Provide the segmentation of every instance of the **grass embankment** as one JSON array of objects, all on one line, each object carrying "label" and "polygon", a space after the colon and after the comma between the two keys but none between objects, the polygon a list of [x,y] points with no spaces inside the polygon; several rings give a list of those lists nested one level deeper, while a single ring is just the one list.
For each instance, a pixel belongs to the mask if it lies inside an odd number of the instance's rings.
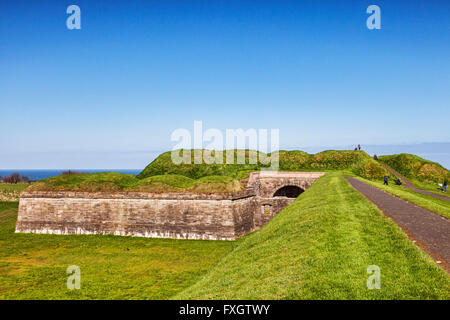
[{"label": "grass embankment", "polygon": [[414,185],[418,188],[433,192],[438,194],[450,196],[438,190],[441,188],[437,184],[442,184],[445,179],[450,183],[450,171],[449,171],[438,163],[427,160],[411,154],[401,153],[403,154],[380,156],[379,160],[392,168],[405,177]]},{"label": "grass embankment", "polygon": [[31,184],[25,183],[10,184],[8,183],[0,183],[0,203],[1,201],[14,202],[19,201],[19,198],[20,192],[30,185]]},{"label": "grass embankment", "polygon": [[[248,177],[249,172],[256,171],[267,166],[259,162],[250,165],[250,151],[240,150],[245,152],[245,164],[238,164],[238,150],[232,150],[235,160],[235,164],[226,164],[226,151],[222,154],[224,164],[194,164],[195,150],[191,150],[191,156],[192,164],[178,164],[173,163],[170,152],[162,153],[137,176],[110,172],[102,173],[64,175],[50,178],[32,184],[27,190],[33,191],[78,191],[131,192],[135,191],[146,192],[183,192],[216,193],[236,192],[245,189],[244,184],[240,181]],[[329,171],[344,170],[369,179],[377,179],[382,177],[387,171],[363,151],[334,151],[330,150],[313,155],[300,151],[279,151],[279,167],[281,171]],[[267,155],[253,151],[257,159]]]},{"label": "grass embankment", "polygon": [[[363,151],[341,151],[329,150],[315,154],[311,154],[301,151],[278,151],[279,163],[279,170],[284,171],[325,171],[348,170],[357,175],[370,179],[383,177],[386,171],[382,166]],[[171,159],[171,152],[167,152],[162,154],[146,167],[137,177],[144,178],[156,175],[174,174],[181,175],[194,179],[212,175],[219,176],[228,176],[237,179],[243,179],[252,171],[257,171],[267,166],[262,164],[258,161],[254,164],[249,164],[250,153],[246,149],[245,154],[246,164],[237,164],[237,150],[231,150],[234,154],[235,164],[225,164],[226,156],[226,152],[223,152],[223,164],[194,164],[194,149],[191,152],[191,164],[174,164]],[[253,151],[256,159],[272,156],[259,152]]]},{"label": "grass embankment", "polygon": [[[166,299],[194,283],[209,269],[235,246],[237,242],[225,241],[206,241],[140,238],[99,235],[77,235],[71,236],[28,234],[14,234],[18,203],[0,202],[0,299]],[[66,286],[68,275],[66,270],[71,264],[81,267],[81,290],[68,290]]]},{"label": "grass embankment", "polygon": [[386,186],[381,182],[364,179],[360,177],[356,177],[364,182],[372,185],[402,199],[427,209],[450,219],[450,202],[432,197],[432,196],[425,195],[403,187],[392,184]]},{"label": "grass embankment", "polygon": [[153,176],[139,180],[135,175],[108,172],[102,173],[77,174],[58,176],[33,183],[26,191],[76,191],[99,192],[188,192],[207,193],[236,192],[244,189],[244,185],[237,180],[226,176],[210,176],[197,179],[193,179],[180,175],[173,174]]},{"label": "grass embankment", "polygon": [[[413,245],[401,229],[385,216],[369,201],[350,186],[341,173],[330,173],[320,179],[291,205],[283,210],[261,230],[245,237],[238,246],[199,281],[174,297],[184,299],[450,299],[450,276],[439,267],[422,251]],[[367,269],[371,265],[378,265],[381,270],[381,289],[369,290],[366,285]]]}]

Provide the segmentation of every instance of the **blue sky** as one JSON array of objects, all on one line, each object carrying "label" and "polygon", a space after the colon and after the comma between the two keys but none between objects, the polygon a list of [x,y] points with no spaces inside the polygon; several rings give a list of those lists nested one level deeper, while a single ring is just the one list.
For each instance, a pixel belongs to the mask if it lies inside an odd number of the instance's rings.
[{"label": "blue sky", "polygon": [[[0,1],[0,153],[0,168],[141,168],[158,152],[171,149],[175,143],[170,140],[171,133],[178,128],[193,129],[193,120],[202,120],[204,128],[280,128],[280,148],[305,148],[319,146],[414,144],[426,142],[450,142],[450,1],[142,1],[4,1]],[[82,30],[67,30],[66,25],[66,7],[76,3],[81,9]],[[368,30],[366,7],[376,3],[381,9],[381,30]]]}]

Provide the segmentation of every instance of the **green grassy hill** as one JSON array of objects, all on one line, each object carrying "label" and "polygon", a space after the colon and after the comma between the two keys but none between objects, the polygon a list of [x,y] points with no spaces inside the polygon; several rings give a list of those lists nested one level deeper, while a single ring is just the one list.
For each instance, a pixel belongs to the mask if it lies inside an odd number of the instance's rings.
[{"label": "green grassy hill", "polygon": [[450,180],[450,172],[438,163],[427,160],[411,154],[401,153],[403,154],[380,156],[379,160],[386,164],[407,178],[420,181],[420,182],[433,183],[431,182],[442,183],[444,179]]},{"label": "green grassy hill", "polygon": [[[247,176],[249,172],[258,170],[262,167],[265,167],[261,163],[249,164],[249,151],[245,149],[245,160],[246,164],[237,164],[237,150],[232,150],[234,153],[234,164],[226,164],[226,152],[223,152],[223,164],[208,164],[204,163],[198,164],[194,164],[194,155],[197,150],[191,150],[191,164],[174,164],[171,158],[171,151],[161,154],[154,160],[137,176],[139,179],[146,178],[151,176],[160,175],[175,174],[185,176],[194,179],[196,179],[207,176],[228,176],[239,179],[243,179]],[[253,151],[259,156],[260,153]]]},{"label": "green grassy hill", "polygon": [[[291,205],[284,209],[260,230],[243,238],[238,246],[224,258],[199,281],[174,297],[176,299],[450,299],[450,276],[439,267],[422,251],[413,244],[399,227],[382,213],[377,207],[350,186],[341,173],[329,173],[320,179]],[[367,269],[371,265],[377,265],[381,271],[381,290],[369,290],[366,285],[368,276]]]},{"label": "green grassy hill", "polygon": [[301,151],[280,151],[279,157],[280,161],[280,170],[289,171],[324,171],[347,170],[359,176],[369,179],[377,179],[382,178],[387,171],[377,162],[371,158],[368,154],[363,151],[358,151],[329,150],[314,154],[308,154]]},{"label": "green grassy hill", "polygon": [[[279,169],[283,171],[319,171],[342,170],[348,170],[363,177],[370,179],[383,177],[386,171],[383,167],[363,151],[339,151],[329,150],[314,154],[309,154],[302,151],[279,151]],[[252,164],[248,164],[249,151],[247,149],[246,154],[247,164],[194,164],[193,162],[194,152],[191,152],[192,164],[182,164],[176,165],[171,160],[171,152],[167,152],[162,154],[147,166],[137,177],[142,178],[158,175],[169,174],[176,174],[195,179],[212,175],[233,177],[239,179],[245,178],[248,172],[259,170],[265,166],[260,163]],[[259,158],[262,153],[256,152]],[[226,155],[223,154],[224,162]],[[234,152],[236,158],[236,149]]]},{"label": "green grassy hill", "polygon": [[[226,164],[226,152],[223,153],[223,164],[194,164],[194,149],[191,153],[192,164],[174,164],[171,158],[171,152],[163,153],[153,161],[137,176],[110,172],[100,173],[63,175],[43,180],[32,184],[27,190],[32,191],[51,191],[128,192],[136,191],[143,192],[198,192],[202,193],[233,192],[243,190],[244,186],[240,181],[248,177],[249,172],[256,171],[268,166],[259,162],[254,164],[249,163],[250,150],[245,151],[245,164],[237,164],[237,150],[233,150],[236,164]],[[310,154],[300,151],[279,151],[279,169],[283,171],[328,171],[345,170],[367,179],[381,179],[387,171],[363,151],[336,151],[330,150],[314,154]],[[253,151],[257,155],[257,159],[264,154]]]}]

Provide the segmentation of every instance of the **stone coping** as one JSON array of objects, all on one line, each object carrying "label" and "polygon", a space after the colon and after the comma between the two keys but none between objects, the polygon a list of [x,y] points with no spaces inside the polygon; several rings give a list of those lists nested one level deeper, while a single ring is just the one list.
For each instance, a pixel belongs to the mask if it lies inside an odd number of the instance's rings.
[{"label": "stone coping", "polygon": [[185,193],[181,192],[165,193],[135,192],[92,192],[70,191],[22,191],[19,198],[72,198],[95,199],[145,199],[190,200],[235,200],[255,196],[255,193],[253,189],[249,188],[248,190],[231,193]]},{"label": "stone coping", "polygon": [[294,171],[296,172],[288,171],[267,171],[261,170],[263,171],[251,172],[249,175],[248,181],[248,185],[250,185],[254,183],[257,179],[270,178],[302,178],[317,179],[324,175],[327,172],[302,172]]},{"label": "stone coping", "polygon": [[94,199],[151,199],[196,200],[236,200],[257,195],[253,186],[258,179],[271,178],[290,178],[317,179],[326,173],[324,172],[292,172],[282,171],[278,172],[274,171],[258,171],[250,173],[246,189],[241,191],[229,193],[213,193],[177,192],[98,192],[76,191],[22,191],[19,198],[71,198]]}]

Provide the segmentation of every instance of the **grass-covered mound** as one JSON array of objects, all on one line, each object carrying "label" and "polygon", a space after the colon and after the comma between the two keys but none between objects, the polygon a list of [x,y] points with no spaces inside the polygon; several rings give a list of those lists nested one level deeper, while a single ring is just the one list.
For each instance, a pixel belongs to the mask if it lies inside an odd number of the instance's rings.
[{"label": "grass-covered mound", "polygon": [[[382,178],[386,172],[384,168],[363,151],[340,151],[330,150],[314,154],[309,154],[302,151],[279,151],[279,170],[286,171],[319,171],[342,170],[348,170],[359,176],[370,179],[375,179]],[[225,164],[226,156],[225,151],[223,154],[223,164],[194,164],[194,151],[191,151],[191,164],[173,164],[171,157],[171,152],[167,152],[160,155],[143,170],[137,177],[142,178],[150,177],[156,175],[174,174],[181,175],[194,179],[212,175],[223,176],[229,176],[238,179],[242,179],[246,177],[248,172],[255,171],[267,166],[260,163],[253,164],[249,164],[249,151],[246,149],[246,164]],[[265,154],[253,151],[259,156]],[[234,155],[236,160],[236,150],[234,150]]]},{"label": "grass-covered mound", "polygon": [[76,174],[56,176],[36,182],[26,189],[28,191],[75,191],[98,192],[192,192],[205,193],[236,192],[244,189],[243,184],[233,178],[225,176],[211,176],[198,179],[193,179],[180,175],[171,174],[167,175],[161,175],[140,179],[133,175],[110,172],[102,173]]},{"label": "grass-covered mound", "polygon": [[[450,299],[450,276],[439,267],[422,251],[413,244],[399,227],[382,213],[368,200],[350,186],[341,173],[329,173],[320,179],[307,190],[292,204],[284,209],[260,230],[243,238],[238,246],[212,269],[197,283],[174,297],[177,299]],[[381,273],[381,290],[369,290],[366,285],[368,277],[367,268],[372,265],[379,266]]]},{"label": "grass-covered mound", "polygon": [[411,154],[401,153],[403,154],[380,156],[379,160],[383,162],[407,178],[420,181],[420,182],[433,183],[442,183],[445,179],[450,180],[450,172],[438,163],[427,160]]},{"label": "grass-covered mound", "polygon": [[280,151],[279,155],[280,163],[280,170],[289,171],[318,171],[341,170],[348,170],[359,176],[369,179],[375,179],[382,178],[387,171],[367,154],[363,151],[343,151],[329,150],[314,154],[310,154],[300,151]]},{"label": "grass-covered mound", "polygon": [[[191,150],[191,164],[175,164],[172,160],[171,151],[161,154],[144,169],[137,177],[140,178],[144,178],[159,175],[173,174],[182,175],[194,179],[196,179],[208,176],[227,176],[239,179],[243,179],[252,171],[258,171],[260,168],[268,166],[260,163],[252,164],[249,163],[250,152],[246,149],[245,152],[245,164],[237,164],[237,150],[231,150],[234,154],[234,164],[226,164],[226,151],[223,152],[222,157],[222,164],[213,163],[207,165],[203,160],[201,164],[195,164],[194,160],[195,152],[203,151],[205,150]],[[263,153],[252,151],[257,155],[257,159]],[[215,155],[214,151],[211,155]]]},{"label": "grass-covered mound", "polygon": [[[34,183],[26,190],[33,191],[76,191],[99,192],[130,192],[134,191],[147,192],[193,192],[204,193],[237,192],[245,188],[241,180],[248,177],[249,172],[256,171],[269,166],[260,162],[250,164],[251,151],[242,150],[245,154],[245,163],[240,165],[237,161],[238,157],[238,150],[232,150],[235,159],[234,164],[226,164],[226,152],[223,152],[223,164],[194,163],[195,150],[191,150],[191,164],[175,164],[172,160],[170,152],[163,153],[152,162],[137,176],[110,172],[85,174],[72,174],[57,176]],[[328,171],[345,170],[367,179],[381,179],[387,171],[363,151],[335,151],[331,150],[314,154],[310,154],[300,151],[279,151],[279,170],[286,171]],[[270,157],[269,155],[253,151],[259,161],[261,156]]]}]

